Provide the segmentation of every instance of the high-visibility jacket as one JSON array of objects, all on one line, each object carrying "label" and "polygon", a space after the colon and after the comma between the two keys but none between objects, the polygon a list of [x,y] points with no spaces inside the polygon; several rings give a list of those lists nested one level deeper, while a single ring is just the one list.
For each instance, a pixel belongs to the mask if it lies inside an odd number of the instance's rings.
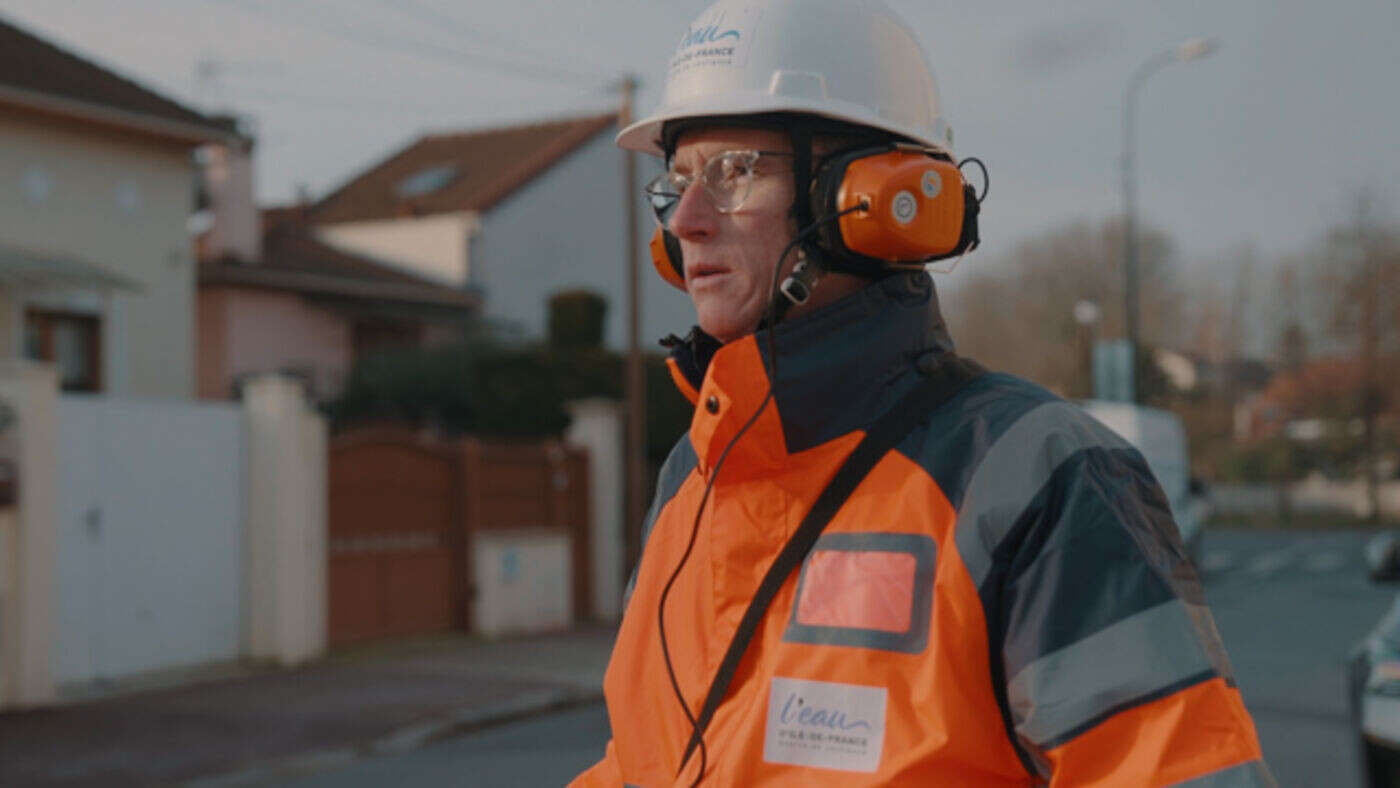
[{"label": "high-visibility jacket", "polygon": [[[1072,404],[1013,376],[988,372],[937,408],[863,479],[774,599],[704,737],[704,785],[1119,786],[1256,786],[1273,784],[1194,570],[1187,560],[1165,498],[1138,451]],[[699,750],[677,775],[692,728],[671,684],[657,613],[666,584],[689,551],[666,599],[664,632],[676,683],[692,715],[698,713],[720,660],[767,568],[870,423],[916,384],[929,359],[952,351],[927,274],[900,274],[779,328],[775,397],[725,459],[692,539],[697,509],[720,453],[762,403],[769,387],[763,333],[729,343],[685,374],[694,344],[672,359],[678,382],[697,406],[691,427],[664,464],[647,522],[649,533],[604,682],[612,736],[603,760],[574,780],[577,786],[690,786],[702,764]]]}]

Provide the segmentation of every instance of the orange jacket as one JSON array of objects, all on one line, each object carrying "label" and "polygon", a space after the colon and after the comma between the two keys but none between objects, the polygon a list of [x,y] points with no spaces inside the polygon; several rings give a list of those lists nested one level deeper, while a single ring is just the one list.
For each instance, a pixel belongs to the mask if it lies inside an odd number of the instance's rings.
[{"label": "orange jacket", "polygon": [[[985,374],[937,409],[865,477],[773,601],[704,737],[705,786],[784,785],[1051,786],[1272,785],[1253,726],[1163,497],[1139,453],[1073,405],[1010,375]],[[665,631],[675,677],[692,715],[698,712],[718,664],[764,572],[870,422],[919,380],[918,365],[951,349],[927,275],[897,275],[779,329],[779,363],[773,401],[730,452],[713,486],[689,555],[665,604]],[[697,508],[718,455],[763,400],[768,388],[763,335],[738,340],[694,364],[695,344],[681,347],[672,370],[698,406],[690,429],[662,469],[645,548],[604,683],[613,736],[602,761],[576,779],[574,786],[690,786],[702,764],[699,752],[676,774],[692,729],[671,685],[658,630],[658,603],[690,541]]]}]

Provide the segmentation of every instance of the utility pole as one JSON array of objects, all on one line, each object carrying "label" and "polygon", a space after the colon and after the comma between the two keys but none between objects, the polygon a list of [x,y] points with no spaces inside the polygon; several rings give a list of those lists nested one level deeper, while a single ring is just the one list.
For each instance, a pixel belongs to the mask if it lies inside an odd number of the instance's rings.
[{"label": "utility pole", "polygon": [[[626,444],[626,497],[624,543],[624,572],[635,566],[641,551],[641,532],[646,506],[646,388],[641,340],[641,285],[639,259],[639,221],[636,188],[636,152],[626,150],[623,155],[623,197],[624,201],[628,315],[628,353],[626,365],[625,392],[627,417]],[[618,116],[619,129],[632,123],[634,101],[638,83],[635,76],[628,74],[621,81],[622,98]]]}]

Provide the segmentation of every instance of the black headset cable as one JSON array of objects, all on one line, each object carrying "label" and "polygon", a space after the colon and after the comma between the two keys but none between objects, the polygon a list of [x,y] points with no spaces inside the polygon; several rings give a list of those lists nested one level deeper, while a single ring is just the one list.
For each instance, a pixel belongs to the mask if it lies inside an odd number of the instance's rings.
[{"label": "black headset cable", "polygon": [[[768,391],[760,404],[722,451],[709,477],[695,516],[686,549],[664,587],[658,602],[658,629],[665,663],[673,692],[694,732],[697,721],[681,691],[670,655],[665,628],[664,607],[670,591],[693,551],[702,515],[720,471],[731,450],[755,423],[773,397],[778,365],[776,337],[777,300],[784,297],[778,290],[784,261],[794,248],[806,240],[822,226],[852,212],[868,209],[868,204],[862,203],[843,211],[835,213],[814,222],[797,234],[781,253],[774,267],[768,310],[768,358],[764,367],[769,380]],[[692,787],[698,786],[703,779],[707,765],[707,750],[702,733],[700,737],[700,768]]]}]

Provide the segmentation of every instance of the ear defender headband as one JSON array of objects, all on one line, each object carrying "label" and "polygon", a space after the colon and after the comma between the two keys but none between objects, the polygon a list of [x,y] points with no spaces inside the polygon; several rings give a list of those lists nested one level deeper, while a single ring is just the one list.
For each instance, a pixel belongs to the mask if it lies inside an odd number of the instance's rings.
[{"label": "ear defender headband", "polygon": [[[798,206],[800,228],[826,219],[818,234],[817,249],[823,269],[874,278],[894,268],[913,269],[935,261],[965,254],[979,245],[978,217],[986,189],[979,198],[959,167],[938,152],[915,145],[890,143],[853,149],[826,157],[811,177],[809,206]],[[654,267],[663,280],[680,289],[685,289],[683,264],[679,239],[658,225],[649,246]],[[962,164],[973,162],[986,173],[979,159],[965,159]]]}]

